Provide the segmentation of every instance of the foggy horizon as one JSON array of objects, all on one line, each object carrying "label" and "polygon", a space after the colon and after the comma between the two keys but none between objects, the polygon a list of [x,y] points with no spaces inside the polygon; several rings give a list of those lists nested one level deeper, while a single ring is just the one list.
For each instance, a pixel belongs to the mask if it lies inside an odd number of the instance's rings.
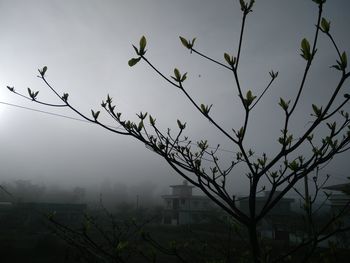
[{"label": "foggy horizon", "polygon": [[[15,0],[11,1],[0,1],[0,30],[2,37],[0,44],[0,86],[0,143],[3,149],[0,153],[0,182],[19,180],[31,180],[33,184],[56,185],[68,188],[72,185],[89,189],[97,189],[107,181],[112,185],[120,183],[131,188],[146,182],[154,185],[155,192],[163,193],[169,189],[169,185],[182,183],[183,179],[159,157],[133,138],[115,135],[94,125],[69,118],[81,119],[71,111],[41,106],[10,93],[5,86],[14,86],[17,91],[26,94],[28,87],[40,91],[39,98],[46,102],[57,103],[57,99],[37,76],[40,68],[48,66],[47,79],[61,94],[68,91],[70,102],[83,112],[90,116],[90,110],[100,110],[101,101],[110,93],[125,118],[134,120],[140,111],[147,112],[156,118],[160,129],[177,128],[176,119],[187,123],[186,135],[193,141],[207,139],[211,147],[221,144],[222,164],[226,165],[237,149],[230,147],[227,141],[203,118],[199,115],[181,93],[158,76],[143,62],[131,68],[127,65],[128,60],[135,56],[132,44],[137,44],[142,34],[147,37],[147,57],[167,76],[171,75],[175,67],[188,74],[185,87],[199,103],[213,104],[212,115],[227,130],[240,128],[243,118],[243,112],[233,83],[231,74],[189,52],[181,44],[178,37],[183,36],[189,39],[196,37],[196,47],[210,56],[222,61],[224,52],[235,54],[239,35],[241,16],[239,2],[226,0],[219,3],[207,0],[179,1],[106,1],[102,4],[96,1],[27,1]],[[245,90],[250,89],[259,95],[268,81],[270,70],[279,71],[279,77],[252,114],[248,130],[248,141],[258,155],[265,152],[270,156],[277,152],[277,141],[283,121],[283,113],[278,104],[280,97],[294,100],[305,62],[300,56],[300,42],[303,37],[312,38],[317,11],[313,2],[300,0],[291,2],[270,0],[256,2],[253,13],[248,17],[243,44],[240,73]],[[337,72],[328,67],[335,63],[336,55],[327,38],[320,36],[318,56],[314,64],[300,105],[292,119],[292,130],[297,138],[309,123],[312,102],[321,106],[338,77]],[[350,38],[348,31],[350,5],[347,0],[327,1],[325,8],[325,17],[331,20],[331,28],[341,49],[349,54]],[[334,158],[330,164],[320,171],[323,176],[330,174],[329,185],[348,182],[348,169],[349,151]],[[230,191],[237,195],[246,195],[248,188],[244,170],[238,167],[228,180]],[[109,125],[118,126],[105,116],[100,116]]]}]

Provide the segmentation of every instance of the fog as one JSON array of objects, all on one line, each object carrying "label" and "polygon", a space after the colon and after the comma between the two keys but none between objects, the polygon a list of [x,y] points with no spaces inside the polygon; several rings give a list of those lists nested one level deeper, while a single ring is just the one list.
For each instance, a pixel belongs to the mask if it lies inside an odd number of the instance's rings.
[{"label": "fog", "polygon": [[[58,101],[37,76],[37,68],[48,67],[47,78],[60,93],[69,92],[71,103],[89,116],[91,109],[97,110],[108,92],[113,98],[125,118],[136,119],[136,113],[147,111],[155,117],[160,129],[175,128],[177,118],[187,123],[186,134],[193,140],[208,139],[211,147],[221,144],[221,163],[226,166],[236,151],[213,127],[196,112],[180,92],[166,83],[143,63],[131,68],[126,63],[134,55],[132,46],[144,34],[148,41],[148,58],[167,75],[171,75],[174,67],[188,73],[186,88],[199,103],[213,104],[212,114],[225,129],[240,128],[243,118],[243,112],[230,73],[191,54],[181,46],[178,36],[197,37],[197,48],[214,58],[222,60],[224,52],[235,53],[237,48],[241,15],[238,1],[227,0],[218,2],[206,0],[180,1],[86,1],[0,0],[0,73],[0,181],[17,194],[26,195],[19,187],[36,188],[39,194],[35,198],[55,201],[61,195],[63,200],[78,202],[80,200],[99,202],[100,194],[107,203],[111,200],[124,200],[135,204],[137,196],[145,203],[159,202],[160,196],[169,190],[168,185],[182,183],[181,179],[163,160],[134,139],[113,134],[94,125],[67,117],[80,118],[69,111],[37,105],[8,92],[6,85],[13,86],[19,91],[26,93],[27,87],[40,91],[39,98],[45,101],[54,103]],[[280,97],[294,99],[305,63],[300,56],[300,42],[303,37],[312,39],[317,10],[313,1],[257,1],[253,13],[248,17],[241,60],[240,75],[245,89],[251,89],[258,94],[263,90],[269,79],[268,71],[272,70],[279,71],[279,78],[252,114],[247,136],[247,143],[259,154],[266,151],[270,157],[277,151],[278,139],[284,116],[278,104]],[[337,73],[328,67],[334,63],[336,55],[327,39],[321,35],[317,60],[314,65],[299,107],[292,119],[292,130],[297,138],[311,119],[311,103],[322,104],[330,93],[338,77]],[[348,26],[350,22],[348,0],[327,1],[325,15],[331,21],[332,31],[342,50],[349,51],[350,41]],[[322,175],[331,174],[329,184],[347,181],[349,152],[334,158],[333,162],[321,171]],[[243,169],[239,166],[229,180],[229,188],[238,195],[246,194],[248,187]],[[100,117],[110,125],[117,125],[104,116]],[[33,197],[19,196],[24,199]]]},{"label": "fog", "polygon": [[123,205],[127,205],[133,208],[152,208],[161,204],[161,200],[160,195],[169,192],[164,189],[159,189],[156,185],[146,181],[142,181],[134,185],[129,185],[119,182],[114,182],[110,179],[106,179],[99,185],[94,188],[77,186],[64,186],[59,184],[49,183],[36,183],[30,180],[25,180],[2,181],[1,186],[0,197],[2,202],[9,202],[13,203],[22,202],[54,203],[73,204],[86,204],[92,209],[103,206],[112,211]]}]

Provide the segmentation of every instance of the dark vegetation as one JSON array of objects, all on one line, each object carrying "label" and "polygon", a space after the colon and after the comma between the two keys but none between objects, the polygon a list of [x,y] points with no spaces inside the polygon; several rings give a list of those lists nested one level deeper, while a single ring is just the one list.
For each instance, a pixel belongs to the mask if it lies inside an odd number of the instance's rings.
[{"label": "dark vegetation", "polygon": [[[230,221],[223,213],[216,210],[211,211],[207,223],[175,226],[169,226],[161,224],[162,212],[159,208],[137,209],[131,205],[125,214],[124,206],[116,205],[113,213],[109,211],[101,204],[98,209],[89,209],[84,205],[59,204],[25,203],[18,203],[12,207],[1,207],[0,224],[0,250],[2,257],[2,262],[127,262],[250,262],[249,255],[248,233],[235,222]],[[339,244],[334,243],[328,248],[317,248],[309,262],[345,262],[350,252]],[[266,263],[272,257],[288,251],[297,244],[286,240],[276,240],[264,238],[264,251],[269,251],[266,255]],[[305,223],[300,214],[295,213],[288,216],[288,224],[293,225],[295,232],[305,232]],[[287,262],[300,262],[307,251],[303,249],[295,255]],[[318,226],[329,220],[330,215],[324,214],[317,217]]]}]

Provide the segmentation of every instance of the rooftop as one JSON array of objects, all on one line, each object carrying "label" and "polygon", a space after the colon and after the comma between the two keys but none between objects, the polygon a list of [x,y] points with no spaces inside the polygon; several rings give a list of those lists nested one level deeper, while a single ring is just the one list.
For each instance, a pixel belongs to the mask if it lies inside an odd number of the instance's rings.
[{"label": "rooftop", "polygon": [[350,183],[346,183],[342,184],[332,185],[324,187],[322,188],[328,190],[340,191],[345,193],[350,194]]},{"label": "rooftop", "polygon": [[184,187],[189,188],[193,188],[196,186],[188,185],[188,181],[184,180],[183,183],[184,184],[176,185],[170,185],[170,187],[175,188],[173,187],[177,188],[181,187],[182,189]]}]

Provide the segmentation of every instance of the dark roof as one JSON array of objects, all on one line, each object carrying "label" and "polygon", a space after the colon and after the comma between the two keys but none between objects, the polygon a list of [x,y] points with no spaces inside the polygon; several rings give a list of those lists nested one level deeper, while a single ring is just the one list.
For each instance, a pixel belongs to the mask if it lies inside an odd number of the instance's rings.
[{"label": "dark roof", "polygon": [[[289,198],[283,197],[277,202],[294,202],[294,199],[293,198]],[[256,200],[259,201],[264,201],[268,199],[268,197],[263,196],[260,196],[256,197]]]},{"label": "dark roof", "polygon": [[161,197],[165,199],[172,199],[176,198],[177,200],[177,198],[184,199],[189,199],[193,200],[197,199],[198,201],[198,199],[203,200],[210,200],[210,198],[206,196],[194,195],[188,195],[190,196],[182,195],[162,195]]},{"label": "dark roof", "polygon": [[[277,202],[280,203],[292,203],[296,200],[292,198],[286,198],[284,197],[282,198]],[[257,197],[256,198],[256,202],[258,203],[262,202],[266,202],[267,201],[267,197],[263,196],[259,196]],[[238,200],[240,201],[237,202],[243,203],[246,204],[244,203],[249,203],[249,198],[244,198],[247,196],[245,196]]]},{"label": "dark roof", "polygon": [[170,187],[177,187],[186,188],[184,187],[189,188],[193,188],[196,186],[188,185],[180,184],[182,185],[170,185]]},{"label": "dark roof", "polygon": [[189,185],[187,180],[184,180],[182,184],[176,185],[170,185],[170,187],[183,188],[193,188],[196,186]]},{"label": "dark roof", "polygon": [[[264,202],[268,199],[270,192],[271,191],[264,191],[264,195],[262,196],[256,196],[256,201],[259,202]],[[291,203],[295,201],[295,199],[293,198],[289,198],[284,196],[278,201],[281,202],[287,202]],[[241,202],[245,203],[243,202],[249,202],[249,196],[242,196],[238,198],[240,199],[239,202],[243,201]],[[271,200],[272,200],[282,192],[280,191],[275,191],[273,196]]]},{"label": "dark roof", "polygon": [[329,190],[331,190],[346,192],[350,192],[350,183],[347,183],[343,184],[332,185],[328,186],[322,188],[324,189]]}]

